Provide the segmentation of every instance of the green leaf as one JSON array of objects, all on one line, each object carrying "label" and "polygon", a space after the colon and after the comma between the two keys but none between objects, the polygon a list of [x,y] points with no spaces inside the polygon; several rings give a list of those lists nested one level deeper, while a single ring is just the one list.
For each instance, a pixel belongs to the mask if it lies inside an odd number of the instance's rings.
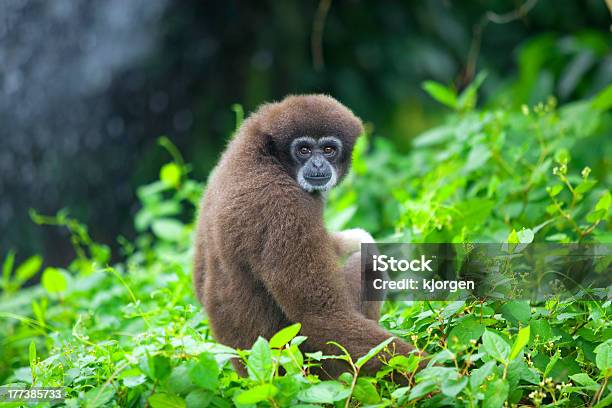
[{"label": "green leaf", "polygon": [[457,395],[467,386],[468,382],[468,377],[463,376],[456,378],[447,378],[442,382],[441,386],[441,390],[443,394],[453,398]]},{"label": "green leaf", "polygon": [[199,389],[191,392],[186,396],[185,400],[187,408],[201,408],[208,407],[213,399],[214,396],[211,392]]},{"label": "green leaf", "polygon": [[148,401],[152,408],[186,408],[186,404],[185,400],[178,396],[165,393],[157,393],[150,397]]},{"label": "green leaf", "polygon": [[134,388],[145,383],[146,379],[145,375],[141,374],[139,375],[123,377],[123,383],[125,387],[130,388]]},{"label": "green leaf", "polygon": [[592,407],[594,408],[610,408],[608,407],[612,406],[612,393],[608,393],[608,395],[600,400],[597,404]]},{"label": "green leaf", "polygon": [[360,368],[365,364],[371,359],[383,350],[387,345],[391,343],[394,339],[392,336],[381,343],[370,350],[369,349],[368,353],[361,357],[355,362],[355,366],[359,368]]},{"label": "green leaf", "polygon": [[142,186],[137,189],[137,194],[141,201],[146,204],[146,203],[159,202],[161,198],[161,193],[169,188],[167,185],[161,181],[157,181],[146,185]]},{"label": "green leaf", "polygon": [[487,76],[487,71],[480,71],[475,78],[464,90],[461,94],[458,99],[457,106],[460,110],[469,110],[473,109],[476,104],[477,100],[477,92]]},{"label": "green leaf", "polygon": [[596,360],[597,367],[601,370],[604,374],[609,376],[612,369],[612,340],[608,340],[595,348]]},{"label": "green leaf", "polygon": [[463,170],[466,174],[475,170],[482,170],[484,166],[491,156],[492,155],[490,150],[485,144],[479,143],[472,147],[467,157],[465,167],[464,165]]},{"label": "green leaf", "polygon": [[155,355],[151,355],[147,353],[140,362],[139,366],[142,371],[150,378],[154,380],[163,380],[169,376],[171,368],[170,360],[168,357],[159,354]]},{"label": "green leaf", "polygon": [[602,111],[605,111],[612,108],[612,85],[608,85],[605,89],[598,93],[592,100],[591,105],[593,108],[598,109]]},{"label": "green leaf", "polygon": [[413,147],[417,147],[421,148],[444,143],[454,135],[454,128],[447,125],[436,127],[428,130],[420,134],[413,139],[412,143]]},{"label": "green leaf", "polygon": [[359,136],[357,140],[353,149],[352,162],[351,166],[356,175],[361,175],[367,173],[367,162],[364,158],[366,153],[368,149],[368,136],[364,134]]},{"label": "green leaf", "polygon": [[523,228],[522,230],[517,233],[518,238],[520,243],[525,244],[532,243],[534,239],[534,233],[531,229],[527,229]]},{"label": "green leaf", "polygon": [[507,381],[502,379],[497,379],[487,385],[487,389],[485,393],[485,397],[482,405],[488,408],[495,408],[502,407],[508,396],[509,389],[509,385]]},{"label": "green leaf", "polygon": [[550,325],[547,320],[537,319],[539,320],[532,320],[530,323],[530,341],[533,342],[538,335],[540,342],[545,342],[549,340],[553,336],[552,329]]},{"label": "green leaf", "polygon": [[541,380],[538,370],[534,368],[530,368],[527,364],[526,360],[522,358],[517,358],[512,360],[508,366],[508,373],[507,377],[512,389],[513,384],[517,384],[519,380],[523,380],[534,385],[539,383]]},{"label": "green leaf", "polygon": [[474,316],[469,316],[458,323],[450,332],[448,337],[450,346],[460,346],[458,347],[469,345],[471,340],[477,340],[481,337],[485,330],[485,326],[480,323]]},{"label": "green leaf", "polygon": [[586,217],[586,221],[590,223],[595,223],[600,221],[606,217],[606,211],[604,210],[596,210],[589,212],[589,213]]},{"label": "green leaf", "polygon": [[375,404],[381,401],[381,398],[372,382],[364,378],[358,378],[356,384],[352,397],[364,404]]},{"label": "green leaf", "polygon": [[470,386],[474,392],[476,391],[480,385],[484,383],[485,379],[492,374],[495,367],[496,367],[496,363],[493,361],[489,361],[479,368],[472,371],[470,377]]},{"label": "green leaf", "polygon": [[274,379],[274,384],[278,389],[278,393],[274,398],[275,404],[270,404],[273,406],[275,405],[279,407],[291,406],[296,400],[298,392],[303,389],[305,385],[302,376],[286,375],[282,376],[279,376]]},{"label": "green leaf", "polygon": [[563,189],[563,185],[561,184],[556,184],[551,187],[548,187],[547,190],[548,194],[552,197],[554,197],[558,195]]},{"label": "green leaf", "polygon": [[313,403],[330,403],[348,398],[351,394],[351,390],[339,382],[335,381],[323,381],[308,388],[298,393],[298,399],[304,402]]},{"label": "green leaf", "polygon": [[16,269],[15,276],[19,282],[25,282],[37,273],[40,269],[42,265],[43,259],[39,256],[36,255],[29,258],[24,262]]},{"label": "green leaf", "polygon": [[32,309],[34,316],[35,317],[37,321],[44,324],[45,320],[45,315],[47,308],[47,304],[48,302],[46,298],[45,298],[38,302],[35,300],[32,301]]},{"label": "green leaf", "polygon": [[400,371],[409,372],[416,370],[419,362],[419,358],[415,354],[411,354],[407,357],[403,355],[397,355],[391,358],[388,362],[389,366]]},{"label": "green leaf", "polygon": [[517,244],[520,242],[516,231],[514,228],[508,236],[506,242],[509,244]]},{"label": "green leaf", "polygon": [[177,220],[166,218],[162,218],[156,220],[152,222],[151,226],[153,231],[156,236],[164,240],[177,242],[184,238],[184,233],[185,229],[183,224]]},{"label": "green leaf", "polygon": [[546,159],[533,170],[530,175],[528,184],[532,185],[536,185],[540,183],[540,181],[544,180],[549,172],[550,167],[552,163],[552,159]]},{"label": "green leaf", "polygon": [[574,189],[576,193],[581,194],[583,194],[587,192],[593,188],[597,183],[597,181],[593,180],[583,180],[577,185],[575,189]]},{"label": "green leaf", "polygon": [[599,211],[601,210],[605,211],[606,215],[610,207],[610,205],[612,201],[612,196],[610,192],[611,191],[606,191],[600,198],[595,206],[595,211]]},{"label": "green leaf", "polygon": [[546,237],[545,239],[546,241],[557,242],[564,241],[568,239],[568,236],[564,233],[557,233]]},{"label": "green leaf", "polygon": [[173,368],[167,380],[166,379],[167,388],[176,394],[181,395],[181,396],[186,394],[190,391],[194,389],[195,384],[190,377],[189,374],[190,369],[193,368],[194,362],[190,361],[189,363],[183,363]]},{"label": "green leaf", "polygon": [[15,256],[15,252],[11,250],[8,253],[3,264],[2,281],[0,286],[6,289],[7,291],[10,280],[11,273],[14,265]]},{"label": "green leaf", "polygon": [[244,109],[242,105],[240,104],[233,104],[231,107],[235,115],[235,130],[234,134],[237,133],[243,122],[244,118]]},{"label": "green leaf", "polygon": [[193,382],[195,384],[205,389],[215,391],[218,385],[218,378],[220,371],[214,355],[206,352],[199,355],[198,361],[189,371],[189,377]]},{"label": "green leaf", "polygon": [[453,109],[457,109],[457,99],[456,92],[450,88],[443,85],[434,81],[425,81],[422,85],[422,87],[432,98],[445,105]]},{"label": "green leaf", "polygon": [[115,394],[113,387],[109,385],[101,385],[97,387],[90,390],[85,394],[84,399],[84,406],[87,408],[96,408],[104,406],[108,402],[112,399]]},{"label": "green leaf", "polygon": [[403,397],[410,389],[410,388],[411,387],[406,386],[398,388],[391,393],[391,397],[395,400],[397,400]]},{"label": "green leaf", "polygon": [[47,292],[52,293],[61,293],[66,291],[67,287],[67,280],[62,272],[55,268],[47,267],[43,272],[41,281],[43,286]]},{"label": "green leaf", "polygon": [[269,399],[273,397],[278,393],[278,389],[274,385],[270,384],[262,384],[254,387],[239,394],[234,398],[234,402],[238,404],[255,404],[261,401]]},{"label": "green leaf", "polygon": [[34,365],[36,361],[37,355],[36,345],[34,341],[32,340],[29,345],[29,361],[31,366],[33,366]]},{"label": "green leaf", "polygon": [[305,336],[296,336],[295,338],[291,340],[291,345],[295,345],[298,346],[303,343],[303,342],[307,340],[307,337]]},{"label": "green leaf", "polygon": [[175,188],[179,186],[181,181],[181,176],[182,172],[180,166],[173,162],[172,163],[168,163],[163,166],[160,171],[160,179],[163,183],[169,187],[173,187]]},{"label": "green leaf", "polygon": [[590,390],[595,391],[599,389],[600,385],[595,381],[586,373],[579,373],[577,374],[571,375],[570,378],[571,379],[577,384]]},{"label": "green leaf", "polygon": [[515,229],[513,228],[512,230],[506,239],[506,240],[502,245],[502,250],[510,254],[514,253],[515,250],[519,241],[518,235]]},{"label": "green leaf", "polygon": [[430,356],[429,364],[437,364],[452,361],[456,359],[456,355],[451,351],[448,349],[442,349],[442,350],[434,354],[432,354],[428,355]]},{"label": "green leaf", "polygon": [[269,342],[270,348],[280,348],[290,341],[298,334],[301,327],[300,322],[295,324],[291,325],[282,329],[273,336],[272,337]]},{"label": "green leaf", "polygon": [[247,362],[247,370],[251,379],[264,383],[269,381],[273,373],[273,366],[271,352],[268,341],[260,336],[254,344],[250,352]]},{"label": "green leaf", "polygon": [[543,373],[543,377],[547,377],[549,375],[553,368],[560,358],[560,351],[557,350],[555,354],[551,357],[546,366]]},{"label": "green leaf", "polygon": [[465,308],[465,301],[453,301],[448,304],[440,313],[440,317],[447,319],[452,316],[458,314],[458,312],[463,311]]},{"label": "green leaf", "polygon": [[490,331],[486,330],[482,337],[483,343],[482,345],[485,352],[496,360],[502,363],[508,362],[508,358],[510,353],[510,346],[506,343],[502,337]]},{"label": "green leaf", "polygon": [[520,329],[516,339],[513,345],[510,353],[509,360],[512,360],[517,357],[525,345],[529,342],[530,334],[530,326],[527,326],[521,329]]},{"label": "green leaf", "polygon": [[488,219],[491,212],[495,205],[495,203],[490,200],[478,198],[473,198],[460,202],[455,205],[455,210],[461,214],[456,217],[456,222],[460,222],[463,225],[469,225],[473,228],[477,228],[483,225]]},{"label": "green leaf", "polygon": [[288,349],[286,348],[281,351],[281,364],[288,374],[295,374],[300,373],[302,368],[303,362],[303,356],[297,345],[293,344]]},{"label": "green leaf", "polygon": [[413,400],[419,398],[428,394],[432,392],[436,389],[436,383],[432,380],[427,380],[420,382],[413,387],[410,392],[408,400]]},{"label": "green leaf", "polygon": [[567,164],[570,160],[570,155],[568,149],[564,148],[558,149],[555,153],[554,157],[556,162],[562,164]]},{"label": "green leaf", "polygon": [[528,301],[507,301],[501,308],[501,313],[504,318],[509,321],[516,325],[520,322],[525,323],[529,322],[531,315],[531,309],[530,305]]}]

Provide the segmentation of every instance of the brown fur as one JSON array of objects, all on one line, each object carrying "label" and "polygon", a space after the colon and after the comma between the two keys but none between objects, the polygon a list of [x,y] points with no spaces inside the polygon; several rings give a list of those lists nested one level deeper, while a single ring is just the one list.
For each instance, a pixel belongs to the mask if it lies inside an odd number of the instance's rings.
[{"label": "brown fur", "polygon": [[[306,351],[320,350],[329,354],[337,354],[339,349],[326,343],[332,340],[344,345],[355,360],[392,335],[377,325],[379,311],[376,305],[362,305],[359,295],[360,285],[360,259],[354,255],[341,269],[337,243],[324,227],[323,216],[324,199],[320,193],[310,194],[301,189],[291,173],[289,147],[293,138],[306,135],[316,138],[329,135],[337,136],[343,142],[343,156],[336,167],[340,178],[348,171],[353,145],[362,128],[360,120],[345,107],[327,95],[287,96],[282,102],[264,105],[246,121],[228,147],[211,176],[201,205],[195,252],[194,283],[198,298],[205,306],[214,335],[219,342],[235,348],[249,349],[258,336],[269,338],[280,329],[295,322],[301,322],[303,335],[308,336],[305,346]],[[348,368],[343,362],[333,361],[323,368],[334,377]],[[402,340],[395,340],[391,347],[398,353],[407,354],[414,349]],[[381,363],[374,359],[364,367],[368,371],[376,370]],[[240,373],[245,369],[237,364]]]}]

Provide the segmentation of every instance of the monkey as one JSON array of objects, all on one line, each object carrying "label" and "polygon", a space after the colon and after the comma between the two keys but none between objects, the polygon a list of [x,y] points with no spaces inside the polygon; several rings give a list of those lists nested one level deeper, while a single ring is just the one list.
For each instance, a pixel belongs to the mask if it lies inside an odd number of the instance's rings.
[{"label": "monkey", "polygon": [[[359,244],[374,241],[366,231],[358,229],[331,234],[324,227],[323,212],[327,192],[341,181],[349,170],[353,147],[362,130],[361,120],[334,98],[320,94],[289,96],[279,102],[264,104],[246,119],[228,145],[210,176],[200,206],[195,238],[193,281],[197,297],[207,313],[213,336],[220,343],[238,349],[249,349],[259,336],[269,338],[281,329],[294,323],[301,323],[301,334],[307,337],[302,351],[322,351],[327,354],[337,354],[338,349],[327,342],[334,341],[344,346],[355,360],[393,335],[378,326],[379,306],[362,302]],[[325,360],[322,369],[324,375],[335,378],[350,367],[342,360]],[[394,337],[388,348],[390,353],[407,354],[419,351],[406,342]],[[361,370],[372,373],[381,368],[382,362],[374,357]],[[240,375],[246,375],[246,370],[240,362],[232,361]],[[352,252],[343,268],[340,263],[341,257]]]}]

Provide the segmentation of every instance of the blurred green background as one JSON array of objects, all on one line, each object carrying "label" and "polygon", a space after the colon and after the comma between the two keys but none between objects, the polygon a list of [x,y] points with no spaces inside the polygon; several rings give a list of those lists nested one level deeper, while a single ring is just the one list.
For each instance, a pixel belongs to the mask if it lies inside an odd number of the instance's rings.
[{"label": "blurred green background", "polygon": [[160,166],[170,158],[155,142],[160,135],[166,135],[177,145],[193,168],[192,177],[204,181],[235,125],[232,104],[240,103],[248,113],[264,101],[277,100],[289,93],[324,92],[335,96],[362,117],[375,137],[388,139],[399,152],[409,152],[414,136],[439,123],[449,110],[432,100],[421,88],[422,81],[431,79],[463,89],[479,70],[489,72],[478,103],[512,107],[521,103],[535,104],[553,94],[562,103],[592,96],[612,82],[612,41],[610,12],[604,0],[520,0],[468,1],[432,0],[416,2],[368,1],[233,1],[221,2],[146,0],[79,1],[7,0],[0,3],[0,123],[0,254],[16,249],[18,261],[39,252],[50,265],[65,265],[74,255],[62,229],[33,225],[27,213],[31,207],[46,215],[68,207],[72,215],[89,225],[92,237],[117,249],[116,236],[134,237],[133,218],[137,210],[136,187],[156,179]]}]

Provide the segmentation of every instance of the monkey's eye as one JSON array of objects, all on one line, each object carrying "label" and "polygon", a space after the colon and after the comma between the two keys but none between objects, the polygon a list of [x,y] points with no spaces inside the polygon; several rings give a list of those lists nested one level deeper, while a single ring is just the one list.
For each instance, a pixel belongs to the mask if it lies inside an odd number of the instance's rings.
[{"label": "monkey's eye", "polygon": [[310,148],[306,146],[303,146],[299,148],[298,151],[302,156],[306,156],[310,155],[311,151],[311,149]]},{"label": "monkey's eye", "polygon": [[325,146],[323,149],[324,154],[328,155],[332,155],[335,154],[336,150],[336,148],[332,146]]}]

